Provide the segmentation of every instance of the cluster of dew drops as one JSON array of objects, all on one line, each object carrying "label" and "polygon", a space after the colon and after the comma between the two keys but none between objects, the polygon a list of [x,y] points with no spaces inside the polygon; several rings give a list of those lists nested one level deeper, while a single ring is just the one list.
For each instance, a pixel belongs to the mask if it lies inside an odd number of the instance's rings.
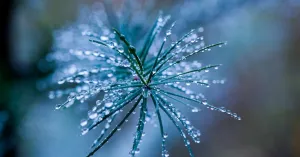
[{"label": "cluster of dew drops", "polygon": [[[64,103],[56,105],[56,109],[67,108],[71,106],[77,101],[83,103],[102,92],[105,94],[102,99],[96,100],[95,104],[88,113],[87,119],[83,119],[80,123],[82,130],[82,135],[87,134],[90,130],[96,128],[94,126],[106,116],[114,112],[106,121],[104,127],[101,131],[101,138],[97,138],[94,142],[93,147],[97,146],[104,135],[110,128],[116,116],[123,111],[122,106],[128,102],[117,104],[113,103],[121,98],[125,100],[131,95],[123,96],[129,93],[139,92],[146,93],[143,91],[137,91],[135,87],[130,87],[122,89],[113,89],[112,85],[119,83],[126,84],[131,84],[140,82],[140,80],[136,79],[136,75],[132,69],[130,63],[123,58],[120,54],[124,54],[124,48],[118,41],[115,33],[103,25],[98,23],[97,31],[87,25],[76,27],[74,31],[82,30],[80,36],[89,37],[90,41],[99,40],[106,44],[110,50],[103,50],[103,45],[91,42],[90,49],[76,49],[71,47],[63,51],[58,48],[48,56],[48,60],[62,62],[60,72],[53,73],[52,79],[61,86],[71,84],[76,85],[65,89],[54,90],[49,92],[49,99],[68,97]],[[199,101],[203,105],[210,109],[226,113],[236,119],[241,120],[238,115],[222,107],[216,107],[208,103],[202,94],[194,92],[188,87],[192,84],[202,85],[211,83],[216,84],[224,84],[226,80],[210,80],[204,76],[209,70],[204,71],[181,76],[176,78],[176,80],[157,85],[154,91],[154,95],[162,95],[155,101],[163,103],[163,109],[170,114],[170,118],[173,118],[174,122],[181,124],[195,143],[200,143],[199,137],[201,134],[182,113],[169,101],[173,98],[163,91],[168,89],[182,92],[192,99]],[[171,54],[172,58],[167,64],[169,67],[152,79],[154,84],[160,80],[195,69],[203,67],[198,61],[188,62],[184,62],[188,55],[192,55],[206,46],[202,35],[198,35],[204,31],[203,27],[191,31],[183,41],[177,44],[176,48]],[[158,44],[151,47],[149,54],[155,57],[157,54],[158,45],[163,41],[170,40],[170,36],[177,37],[172,34],[173,23],[171,28],[166,31],[162,40],[160,37]],[[168,136],[165,132],[162,137],[162,156],[169,157],[165,142]],[[147,111],[145,121],[145,123],[149,122],[157,126],[156,122],[152,119],[158,115]],[[156,30],[160,32],[170,17],[158,18],[160,28]],[[177,125],[186,146],[189,147],[190,143],[185,134]],[[200,108],[196,107],[188,103],[184,103],[193,112],[199,112]],[[141,151],[137,148],[130,151],[130,155],[133,156]],[[124,72],[117,71],[121,67],[128,70]],[[209,48],[202,50],[202,52],[212,50]],[[111,50],[119,52],[119,54],[113,54]],[[173,62],[178,60],[182,61],[178,64]],[[170,42],[171,47],[177,42]],[[143,94],[144,97],[149,97],[149,92],[145,95]],[[183,84],[181,80],[189,81]],[[135,98],[132,103],[136,102],[138,98]],[[133,137],[137,140],[137,133]],[[142,137],[146,135],[143,131]],[[213,69],[218,70],[219,66]],[[101,32],[100,34],[95,32]]]}]

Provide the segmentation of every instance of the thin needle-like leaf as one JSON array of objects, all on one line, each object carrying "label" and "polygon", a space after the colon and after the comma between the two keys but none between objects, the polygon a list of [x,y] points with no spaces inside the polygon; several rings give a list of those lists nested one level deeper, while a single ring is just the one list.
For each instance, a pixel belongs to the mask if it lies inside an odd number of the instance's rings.
[{"label": "thin needle-like leaf", "polygon": [[159,81],[164,81],[169,80],[173,78],[174,78],[184,75],[189,74],[195,72],[199,72],[213,68],[215,68],[220,66],[222,65],[208,65],[210,66],[206,66],[202,68],[189,71],[177,74],[167,78],[161,80]]},{"label": "thin needle-like leaf", "polygon": [[194,155],[190,146],[190,143],[187,138],[184,132],[176,122],[170,113],[164,108],[163,104],[164,100],[160,97],[157,95],[156,95],[159,99],[158,105],[160,106],[160,107],[169,118],[175,126],[181,135],[181,136],[184,140],[185,145],[188,149],[190,157],[194,157]]},{"label": "thin needle-like leaf", "polygon": [[156,69],[158,71],[157,74],[160,73],[169,68],[172,66],[173,66],[194,55],[207,49],[208,49],[218,46],[226,44],[222,42],[221,43],[213,44],[200,49],[195,51],[196,52],[194,52],[182,57],[182,58],[176,61],[171,63],[162,69],[161,69],[163,65],[166,65],[164,64],[168,61],[167,60]]},{"label": "thin needle-like leaf", "polygon": [[136,90],[135,92],[129,95],[126,95],[123,100],[121,99],[120,101],[116,102],[115,106],[118,106],[108,114],[103,117],[98,121],[92,125],[88,128],[88,131],[93,129],[101,123],[106,119],[121,109],[132,101],[139,95],[141,90]]},{"label": "thin needle-like leaf", "polygon": [[135,109],[141,100],[142,96],[140,96],[137,101],[134,105],[130,110],[121,121],[110,133],[101,143],[90,152],[87,156],[88,157],[92,156],[95,152],[99,149],[114,135],[118,128],[120,128],[124,122],[125,122]]},{"label": "thin needle-like leaf", "polygon": [[140,116],[137,127],[136,132],[134,139],[132,150],[130,154],[132,155],[130,156],[135,156],[136,153],[139,152],[138,147],[141,140],[143,134],[145,121],[146,114],[147,110],[146,112],[147,99],[145,98],[143,98],[143,100],[140,112]]},{"label": "thin needle-like leaf", "polygon": [[163,125],[161,115],[159,110],[159,106],[157,101],[153,93],[151,91],[151,96],[155,109],[156,114],[158,118],[160,129],[160,131],[162,139],[162,155],[166,156],[168,154],[166,149],[165,146],[166,134],[165,134]]}]

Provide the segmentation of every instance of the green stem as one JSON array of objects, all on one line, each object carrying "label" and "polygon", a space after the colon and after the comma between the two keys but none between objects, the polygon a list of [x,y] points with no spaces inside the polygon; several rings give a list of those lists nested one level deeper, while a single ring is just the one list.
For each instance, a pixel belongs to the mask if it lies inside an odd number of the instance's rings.
[{"label": "green stem", "polygon": [[147,83],[148,85],[151,79],[154,74],[153,71],[155,68],[158,62],[158,59],[161,53],[165,43],[165,40],[164,40],[161,46],[157,56],[156,57],[155,61],[150,72],[150,74],[147,81]]},{"label": "green stem", "polygon": [[128,42],[124,35],[119,32],[118,30],[114,29],[113,29],[119,37],[121,41],[123,41],[127,47],[129,51],[134,57],[138,64],[140,69],[142,72],[143,74],[143,68],[140,58],[137,56],[135,48]]}]

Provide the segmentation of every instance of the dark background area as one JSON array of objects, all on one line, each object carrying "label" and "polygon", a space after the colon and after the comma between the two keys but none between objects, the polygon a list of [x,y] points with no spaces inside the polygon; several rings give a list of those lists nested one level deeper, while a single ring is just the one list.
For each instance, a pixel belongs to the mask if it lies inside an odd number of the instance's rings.
[{"label": "dark background area", "polygon": [[[0,96],[1,94],[0,105],[1,129],[0,142],[1,156],[17,156],[17,145],[15,140],[16,136],[15,129],[16,131],[16,123],[13,117],[8,118],[8,115],[13,112],[8,110],[9,107],[8,95],[6,90],[15,79],[16,81],[18,74],[12,68],[11,64],[9,61],[9,57],[10,51],[8,42],[10,37],[9,35],[11,15],[14,8],[14,1],[0,1],[1,19],[1,46],[0,69],[1,73],[0,74],[0,84],[1,89]],[[9,120],[12,123],[5,123]]]}]

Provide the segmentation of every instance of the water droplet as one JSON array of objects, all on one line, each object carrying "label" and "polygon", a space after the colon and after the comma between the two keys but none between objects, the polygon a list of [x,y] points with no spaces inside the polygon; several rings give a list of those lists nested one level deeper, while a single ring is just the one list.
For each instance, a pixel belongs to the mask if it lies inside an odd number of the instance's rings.
[{"label": "water droplet", "polygon": [[199,112],[199,109],[198,108],[194,108],[193,107],[192,112]]},{"label": "water droplet", "polygon": [[50,91],[48,96],[50,100],[51,99],[54,99],[55,98],[55,94],[54,91]]},{"label": "water droplet", "polygon": [[105,110],[105,115],[107,115],[111,112],[109,110]]},{"label": "water droplet", "polygon": [[197,143],[200,143],[200,138],[196,137],[195,139],[194,137],[194,141]]},{"label": "water droplet", "polygon": [[163,18],[161,17],[159,17],[158,20],[158,22],[163,22]]},{"label": "water droplet", "polygon": [[91,55],[93,53],[90,51],[84,51],[84,54],[87,55]]},{"label": "water droplet", "polygon": [[84,129],[81,134],[84,135],[88,133],[89,129]]},{"label": "water droplet", "polygon": [[107,41],[109,38],[106,36],[102,36],[99,38],[103,41]]},{"label": "water droplet", "polygon": [[110,73],[106,75],[109,77],[113,77],[113,75],[114,74]]},{"label": "water droplet", "polygon": [[111,42],[108,43],[108,46],[113,49],[117,44],[116,43],[111,41]]},{"label": "water droplet", "polygon": [[60,80],[56,83],[61,84],[65,83],[65,79],[62,79]]},{"label": "water droplet", "polygon": [[138,147],[135,151],[136,154],[140,153],[140,149]]},{"label": "water droplet", "polygon": [[82,122],[79,124],[83,127],[87,125],[88,121],[84,119],[80,121]]},{"label": "water droplet", "polygon": [[172,34],[171,31],[172,30],[167,30],[166,32],[166,36],[170,36]]},{"label": "water droplet", "polygon": [[124,51],[124,48],[121,46],[119,46],[117,50],[121,53],[125,52]]},{"label": "water droplet", "polygon": [[98,114],[93,112],[92,111],[89,115],[90,120],[91,119],[93,119],[97,118]]},{"label": "water droplet", "polygon": [[61,108],[63,106],[61,104],[57,104],[55,107],[56,110],[57,108],[57,110]]},{"label": "water droplet", "polygon": [[109,103],[105,103],[105,107],[109,108],[114,104],[111,102],[107,102]]},{"label": "water droplet", "polygon": [[101,105],[102,101],[101,100],[97,100],[96,103],[97,106]]},{"label": "water droplet", "polygon": [[89,72],[86,70],[80,70],[82,71],[78,72],[78,75],[87,76],[89,75]]},{"label": "water droplet", "polygon": [[166,132],[163,136],[163,138],[167,138],[168,136],[168,134]]},{"label": "water droplet", "polygon": [[200,33],[203,32],[204,32],[204,28],[203,27],[199,27],[198,30]]},{"label": "water droplet", "polygon": [[226,111],[225,107],[220,107],[220,111],[222,112],[226,112]]},{"label": "water droplet", "polygon": [[148,89],[144,89],[143,87],[143,91],[142,94],[144,98],[148,98],[150,94],[150,93]]}]

